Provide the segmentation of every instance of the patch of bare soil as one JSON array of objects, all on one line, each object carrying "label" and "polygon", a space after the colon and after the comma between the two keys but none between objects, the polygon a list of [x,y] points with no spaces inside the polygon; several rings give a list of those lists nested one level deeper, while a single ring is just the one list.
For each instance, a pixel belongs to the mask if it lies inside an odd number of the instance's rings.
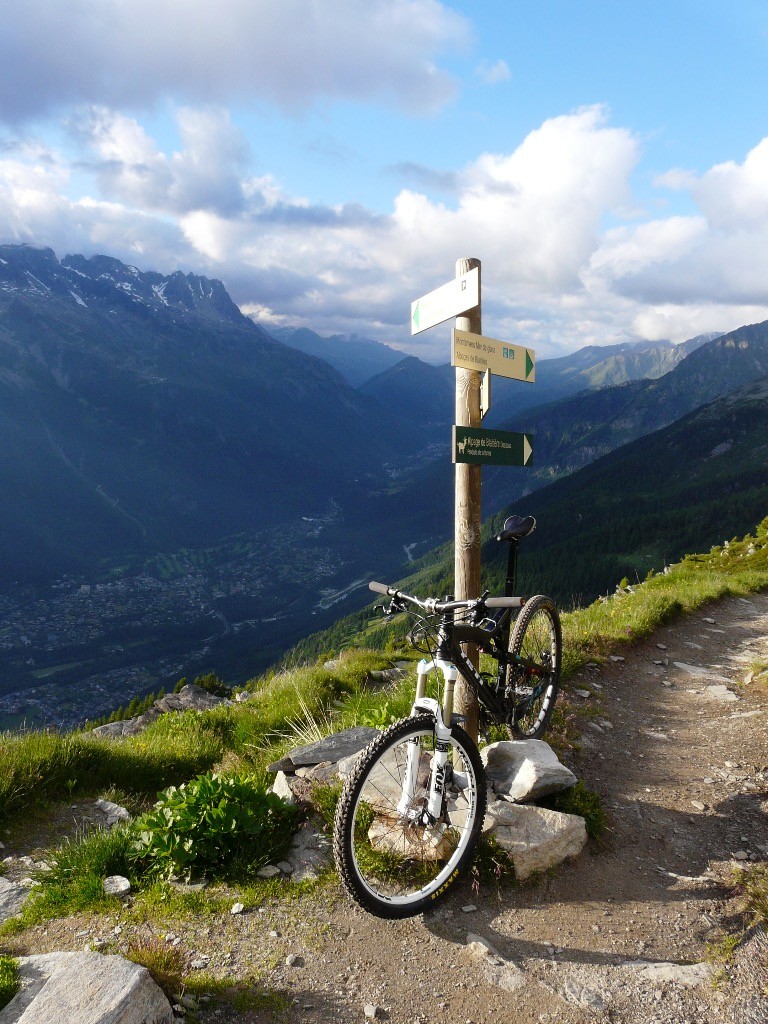
[{"label": "patch of bare soil", "polygon": [[[768,860],[768,692],[744,681],[749,663],[759,657],[768,662],[768,594],[748,599],[726,599],[667,627],[604,666],[586,671],[575,685],[593,695],[570,697],[588,707],[580,747],[567,762],[589,788],[599,793],[611,824],[606,844],[592,846],[550,876],[516,887],[461,883],[433,913],[401,922],[384,922],[353,907],[335,886],[319,888],[312,896],[272,902],[235,916],[179,922],[170,938],[215,974],[246,982],[255,978],[290,997],[289,1024],[364,1021],[367,1013],[396,1024],[532,1024],[602,1022],[617,1024],[767,1024],[766,942],[762,933],[751,936],[725,973],[707,963],[708,944],[719,940],[738,910],[731,878],[736,867]],[[28,948],[80,949],[98,935],[120,944],[144,927],[93,917],[49,924],[18,938]],[[238,1010],[211,1001],[195,1014],[202,1023],[260,1024],[272,1019],[270,1011]],[[468,934],[479,935],[494,947],[499,958],[480,957],[467,946]]]}]

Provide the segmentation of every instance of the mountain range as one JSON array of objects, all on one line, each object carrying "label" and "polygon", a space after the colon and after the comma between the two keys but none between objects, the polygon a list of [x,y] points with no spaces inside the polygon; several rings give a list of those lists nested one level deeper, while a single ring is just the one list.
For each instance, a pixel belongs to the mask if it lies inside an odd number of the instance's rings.
[{"label": "mountain range", "polygon": [[290,347],[322,359],[339,371],[353,387],[357,387],[371,378],[393,366],[403,358],[402,354],[382,343],[356,336],[333,335],[323,337],[308,328],[276,327],[270,329],[270,335]]},{"label": "mountain range", "polygon": [[[58,258],[50,249],[0,245],[0,488],[0,720],[76,721],[83,694],[90,694],[91,714],[106,713],[124,697],[215,667],[237,682],[272,663],[289,644],[365,600],[365,581],[375,575],[392,578],[452,534],[453,476],[448,454],[455,373],[360,338],[323,340],[313,332],[275,331],[309,348],[346,354],[344,367],[276,339],[240,312],[221,283],[195,274],[142,272],[107,256]],[[534,468],[485,470],[483,511],[494,514],[525,494],[543,523],[530,547],[537,573],[552,575],[560,594],[590,594],[614,573],[646,565],[610,533],[578,549],[536,554],[552,519],[559,543],[575,532],[567,524],[583,488],[592,507],[591,472],[615,478],[620,496],[634,493],[620,471],[666,429],[688,429],[675,450],[697,452],[695,436],[711,430],[701,408],[768,373],[768,323],[675,346],[664,343],[594,347],[538,364],[536,385],[494,381],[494,414],[505,410],[505,386],[518,411],[499,425],[534,433]],[[718,526],[749,514],[736,495]],[[760,466],[750,457],[740,468],[743,494]],[[760,399],[747,390],[743,401],[760,424]],[[610,506],[606,522],[631,518],[620,506]],[[557,576],[569,558],[574,566],[566,588]],[[648,549],[656,560],[668,556],[663,543]],[[579,575],[580,558],[596,571]],[[654,498],[664,500],[661,476]]]}]

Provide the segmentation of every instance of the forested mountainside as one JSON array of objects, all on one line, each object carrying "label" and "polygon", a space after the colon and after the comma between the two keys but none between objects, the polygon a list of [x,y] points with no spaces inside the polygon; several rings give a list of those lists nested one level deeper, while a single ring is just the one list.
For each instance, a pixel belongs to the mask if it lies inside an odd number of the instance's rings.
[{"label": "forested mountainside", "polygon": [[[565,608],[586,604],[613,589],[624,578],[633,583],[695,551],[703,551],[749,531],[768,514],[768,376],[693,411],[675,423],[628,444],[576,472],[503,509],[484,523],[482,557],[484,584],[495,593],[502,593],[508,548],[493,539],[509,514],[531,514],[537,518],[537,530],[522,542],[520,552],[520,592],[551,594]],[[410,575],[397,582],[405,591],[424,595],[449,593],[453,588],[453,546],[448,543],[420,560]],[[371,612],[362,610],[298,646],[297,657],[341,647],[367,624]]]}]

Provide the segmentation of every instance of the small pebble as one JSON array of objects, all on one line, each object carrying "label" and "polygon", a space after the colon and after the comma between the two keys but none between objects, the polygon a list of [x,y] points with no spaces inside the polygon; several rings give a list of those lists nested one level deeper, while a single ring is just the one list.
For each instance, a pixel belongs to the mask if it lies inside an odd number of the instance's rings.
[{"label": "small pebble", "polygon": [[291,967],[296,966],[303,966],[303,959],[297,953],[292,953],[285,957],[285,965]]},{"label": "small pebble", "polygon": [[476,905],[472,904],[468,904],[461,908],[463,912],[468,913],[476,911],[477,909]]},{"label": "small pebble", "polygon": [[243,913],[244,909],[244,905],[240,902],[236,902],[231,908],[230,913],[233,915],[238,915]]},{"label": "small pebble", "polygon": [[364,1006],[364,1014],[367,1019],[376,1019],[379,1015],[379,1008],[373,1004],[367,1002]]}]

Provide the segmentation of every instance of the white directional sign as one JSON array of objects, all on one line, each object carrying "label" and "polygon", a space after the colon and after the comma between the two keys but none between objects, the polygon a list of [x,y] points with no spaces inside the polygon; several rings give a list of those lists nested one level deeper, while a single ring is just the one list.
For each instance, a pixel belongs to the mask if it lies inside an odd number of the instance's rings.
[{"label": "white directional sign", "polygon": [[411,334],[414,335],[454,317],[462,314],[478,306],[480,301],[479,288],[479,268],[475,268],[411,303]]},{"label": "white directional sign", "polygon": [[482,372],[489,371],[496,375],[528,382],[535,382],[535,354],[533,350],[517,345],[502,342],[492,338],[453,329],[452,365]]}]

